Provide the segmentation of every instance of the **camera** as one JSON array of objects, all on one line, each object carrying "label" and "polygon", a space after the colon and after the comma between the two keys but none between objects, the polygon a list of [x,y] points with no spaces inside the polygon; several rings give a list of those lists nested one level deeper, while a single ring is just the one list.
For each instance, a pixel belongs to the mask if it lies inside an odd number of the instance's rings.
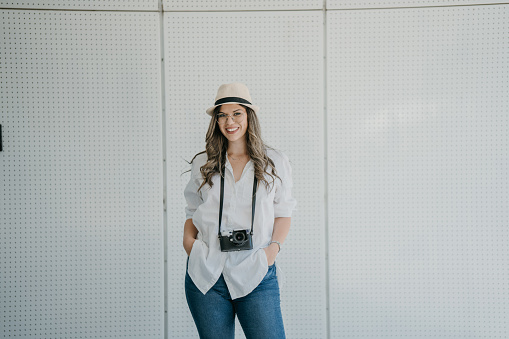
[{"label": "camera", "polygon": [[252,236],[248,230],[234,230],[232,231],[224,232],[228,235],[223,235],[223,234],[219,237],[221,250],[223,252],[238,251],[245,250],[250,250],[253,248],[252,241]]}]

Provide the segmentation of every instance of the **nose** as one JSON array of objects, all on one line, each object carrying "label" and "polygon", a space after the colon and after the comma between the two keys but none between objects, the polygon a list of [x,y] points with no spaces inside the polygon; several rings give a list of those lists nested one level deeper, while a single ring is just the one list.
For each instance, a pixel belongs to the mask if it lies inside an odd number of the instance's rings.
[{"label": "nose", "polygon": [[227,115],[225,124],[228,124],[230,120],[231,117],[231,122],[234,123],[235,123],[234,117],[229,115]]}]

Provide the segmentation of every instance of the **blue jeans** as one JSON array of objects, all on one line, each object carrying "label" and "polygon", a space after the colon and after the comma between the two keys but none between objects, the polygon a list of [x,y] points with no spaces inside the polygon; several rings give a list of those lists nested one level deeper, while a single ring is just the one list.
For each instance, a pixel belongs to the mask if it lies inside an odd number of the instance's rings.
[{"label": "blue jeans", "polygon": [[235,334],[235,314],[237,316],[247,339],[284,339],[285,335],[280,305],[280,299],[279,288],[276,275],[276,264],[269,266],[268,273],[256,288],[249,294],[243,297],[232,300],[226,284],[222,275],[211,289],[204,295],[197,288],[186,271],[185,288],[187,302],[201,339],[233,339]]}]

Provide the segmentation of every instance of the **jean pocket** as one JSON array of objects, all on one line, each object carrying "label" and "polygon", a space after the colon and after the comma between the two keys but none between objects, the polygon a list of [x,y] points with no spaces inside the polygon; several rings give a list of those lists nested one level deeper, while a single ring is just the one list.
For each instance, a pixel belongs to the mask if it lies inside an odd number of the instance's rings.
[{"label": "jean pocket", "polygon": [[277,278],[276,277],[276,267],[275,263],[272,265],[268,266],[267,272],[263,280],[268,280]]}]

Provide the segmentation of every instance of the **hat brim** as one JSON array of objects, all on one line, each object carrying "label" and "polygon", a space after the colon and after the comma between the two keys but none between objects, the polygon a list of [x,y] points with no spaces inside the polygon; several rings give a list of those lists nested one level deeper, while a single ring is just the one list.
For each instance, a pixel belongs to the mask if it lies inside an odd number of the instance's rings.
[{"label": "hat brim", "polygon": [[215,105],[207,109],[206,112],[208,115],[212,116],[214,111],[215,107],[220,106],[226,104],[236,104],[243,105],[249,107],[255,111],[256,114],[259,110],[260,109],[259,106],[244,103],[234,102],[226,102],[219,105]]}]

